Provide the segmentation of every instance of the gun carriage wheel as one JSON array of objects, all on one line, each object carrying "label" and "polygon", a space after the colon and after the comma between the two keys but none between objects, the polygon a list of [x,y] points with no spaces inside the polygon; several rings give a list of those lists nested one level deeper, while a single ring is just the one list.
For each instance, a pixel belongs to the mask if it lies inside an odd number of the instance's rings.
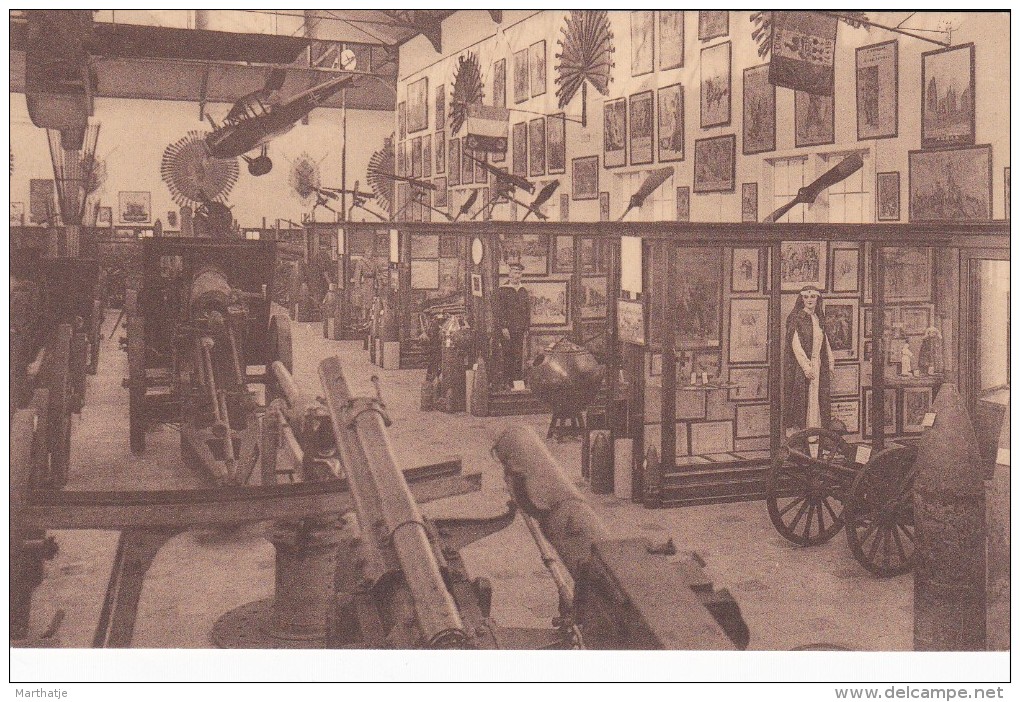
[{"label": "gun carriage wheel", "polygon": [[766,478],[766,499],[770,519],[780,534],[793,543],[805,546],[812,546],[827,542],[841,530],[844,524],[843,509],[848,475],[853,468],[854,449],[836,432],[818,428],[809,428],[791,436],[784,447],[773,461]]},{"label": "gun carriage wheel", "polygon": [[853,481],[844,513],[848,543],[856,559],[870,572],[881,577],[888,577],[907,573],[913,568],[916,546],[915,524],[913,510],[913,488],[917,472],[915,466],[917,446],[894,446],[876,453]]}]

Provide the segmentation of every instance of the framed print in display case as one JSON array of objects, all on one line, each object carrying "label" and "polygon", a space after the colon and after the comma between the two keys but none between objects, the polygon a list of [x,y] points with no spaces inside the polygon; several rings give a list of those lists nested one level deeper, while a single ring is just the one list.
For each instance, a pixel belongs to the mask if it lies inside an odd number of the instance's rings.
[{"label": "framed print in display case", "polygon": [[604,275],[596,277],[582,277],[581,319],[599,319],[607,316],[607,279]]},{"label": "framed print in display case", "polygon": [[975,144],[975,45],[972,43],[923,53],[921,71],[921,148],[927,149],[951,146],[969,146]]},{"label": "framed print in display case", "polygon": [[900,176],[899,172],[876,173],[876,215],[878,221],[898,221],[900,217]]},{"label": "framed print in display case", "polygon": [[748,155],[772,151],[776,150],[776,88],[769,81],[769,63],[745,69],[743,73],[743,132],[742,153]]},{"label": "framed print in display case", "polygon": [[841,422],[846,428],[848,433],[853,434],[860,432],[860,404],[858,399],[851,400],[833,400],[831,403],[830,416],[831,420]]},{"label": "framed print in display case", "polygon": [[682,84],[675,84],[658,89],[657,96],[658,150],[658,161],[663,162],[682,161],[684,157],[684,92]]},{"label": "framed print in display case", "polygon": [[903,306],[900,311],[900,318],[904,333],[908,335],[923,335],[928,328],[932,326],[933,316],[933,311],[931,306]]},{"label": "framed print in display case", "polygon": [[630,160],[630,165],[641,165],[653,163],[653,124],[654,116],[652,91],[647,91],[630,96],[629,102],[629,116],[630,130],[629,134]]},{"label": "framed print in display case", "polygon": [[630,12],[631,28],[631,76],[638,76],[650,73],[654,70],[654,18],[655,12],[650,9]]},{"label": "framed print in display case", "polygon": [[437,290],[439,287],[439,259],[411,260],[411,285],[412,289],[421,290]]},{"label": "framed print in display case", "polygon": [[500,275],[509,275],[509,263],[514,262],[520,263],[524,267],[522,272],[523,276],[543,276],[549,274],[549,236],[544,234],[528,234],[502,238],[500,269]]},{"label": "framed print in display case", "polygon": [[813,286],[825,291],[826,285],[826,242],[810,241],[808,242],[783,242],[781,246],[782,257],[781,268],[782,292],[799,292],[804,286]]},{"label": "framed print in display case", "polygon": [[643,306],[641,301],[625,300],[618,300],[617,305],[617,326],[618,338],[622,342],[640,345],[645,345],[645,336]]},{"label": "framed print in display case", "polygon": [[833,293],[854,293],[859,292],[860,256],[860,249],[856,246],[838,246],[834,245],[831,252],[831,288]]},{"label": "framed print in display case", "polygon": [[834,96],[817,95],[801,91],[795,91],[795,147],[804,147],[831,144],[835,142],[834,117]]},{"label": "framed print in display case", "polygon": [[698,32],[700,41],[708,41],[712,39],[727,35],[729,32],[729,15],[728,11],[698,11]]},{"label": "framed print in display case", "polygon": [[546,135],[546,119],[541,117],[530,121],[528,126],[529,142],[529,167],[528,174],[533,177],[545,175],[546,147],[545,139]]},{"label": "framed print in display case", "polygon": [[831,298],[823,300],[824,310],[824,328],[835,360],[857,358],[857,352],[859,305],[857,299],[836,299]]},{"label": "framed print in display case", "polygon": [[738,386],[729,390],[729,401],[764,400],[768,399],[769,377],[769,369],[766,365],[758,367],[733,367],[729,369],[729,383]]},{"label": "framed print in display case", "polygon": [[737,293],[742,292],[758,292],[760,288],[760,250],[756,248],[741,248],[733,247],[732,252],[731,281],[731,292]]},{"label": "framed print in display case", "polygon": [[907,433],[921,433],[924,429],[923,424],[924,416],[931,410],[932,398],[932,388],[928,387],[903,388],[903,431]]},{"label": "framed print in display case", "polygon": [[851,364],[836,364],[835,371],[830,377],[830,395],[834,397],[847,396],[858,398],[860,391],[860,366],[856,363]]},{"label": "framed print in display case", "polygon": [[411,250],[410,253],[412,260],[439,258],[439,235],[428,235],[412,234],[410,246]]},{"label": "framed print in display case", "polygon": [[680,254],[677,258],[674,299],[678,317],[676,340],[676,348],[693,349],[720,346],[723,287],[723,247],[694,247],[680,249]]},{"label": "framed print in display case", "polygon": [[768,359],[768,322],[769,302],[767,298],[757,299],[732,298],[730,302],[729,359],[731,364],[744,363],[765,363]]},{"label": "framed print in display case", "polygon": [[898,42],[894,40],[857,48],[856,59],[857,136],[858,140],[888,138],[897,136],[898,130]]},{"label": "framed print in display case", "polygon": [[546,123],[546,143],[547,171],[550,175],[566,173],[566,123],[565,116],[562,112],[548,116]]},{"label": "framed print in display case", "polygon": [[574,269],[574,237],[567,235],[562,235],[553,237],[554,245],[554,253],[552,261],[552,273],[571,273]]},{"label": "framed print in display case", "polygon": [[768,404],[741,404],[736,407],[736,439],[769,437],[770,433],[770,409]]},{"label": "framed print in display case", "polygon": [[701,128],[729,125],[731,118],[731,42],[724,42],[720,44],[702,49],[700,65],[701,71],[700,93],[701,99]]},{"label": "framed print in display case", "polygon": [[599,172],[598,156],[590,156],[572,159],[572,199],[576,201],[581,200],[595,200],[598,196],[598,178]]},{"label": "framed print in display case", "polygon": [[691,453],[697,455],[723,453],[733,451],[733,423],[730,419],[725,421],[694,422],[690,423]]},{"label": "framed print in display case", "polygon": [[546,42],[543,40],[533,44],[529,47],[530,55],[529,67],[530,73],[530,93],[532,97],[536,97],[545,94],[546,90]]},{"label": "framed print in display case", "polygon": [[990,220],[992,216],[992,149],[988,144],[975,147],[934,151],[909,151],[909,195],[910,221],[965,220]]},{"label": "framed print in display case", "polygon": [[531,325],[536,326],[566,326],[569,322],[569,281],[526,281],[522,284],[528,290],[531,307]]},{"label": "framed print in display case", "polygon": [[735,188],[735,135],[725,135],[717,137],[695,140],[694,193],[723,192],[733,192]]},{"label": "framed print in display case", "polygon": [[626,147],[627,135],[627,103],[625,98],[619,98],[614,100],[607,100],[604,105],[604,143],[603,164],[606,169],[626,165],[627,161]]},{"label": "framed print in display case", "polygon": [[428,129],[428,78],[426,77],[407,85],[407,130],[408,134]]},{"label": "framed print in display case", "polygon": [[668,70],[683,67],[684,63],[684,12],[680,10],[661,10],[657,12],[658,36],[656,42],[658,52],[658,70]]}]

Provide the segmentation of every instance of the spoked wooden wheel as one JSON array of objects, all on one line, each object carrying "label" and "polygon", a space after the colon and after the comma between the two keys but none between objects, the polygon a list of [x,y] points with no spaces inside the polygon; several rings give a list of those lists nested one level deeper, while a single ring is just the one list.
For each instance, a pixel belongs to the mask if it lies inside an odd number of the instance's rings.
[{"label": "spoked wooden wheel", "polygon": [[837,534],[843,526],[844,475],[852,468],[852,448],[836,433],[818,428],[811,428],[791,436],[784,448],[774,460],[766,478],[766,500],[770,518],[779,533],[793,543],[808,546],[824,543]]},{"label": "spoked wooden wheel", "polygon": [[870,572],[881,577],[889,577],[906,573],[912,569],[916,550],[916,539],[913,509],[913,489],[916,473],[914,466],[918,449],[912,446],[896,446],[876,453],[854,480],[845,513],[848,543],[856,559]]},{"label": "spoked wooden wheel", "polygon": [[129,315],[127,323],[129,384],[129,435],[131,452],[137,455],[145,452],[146,404],[146,347],[144,333],[144,319],[139,313]]}]

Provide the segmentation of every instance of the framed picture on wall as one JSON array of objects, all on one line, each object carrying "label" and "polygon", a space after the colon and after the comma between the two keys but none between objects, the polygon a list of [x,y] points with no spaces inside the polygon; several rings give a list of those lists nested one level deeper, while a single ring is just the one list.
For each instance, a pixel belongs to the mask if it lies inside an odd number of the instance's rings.
[{"label": "framed picture on wall", "polygon": [[698,11],[698,30],[699,40],[706,41],[729,34],[729,22],[728,11]]},{"label": "framed picture on wall", "polygon": [[434,147],[435,153],[435,173],[438,175],[446,172],[446,165],[447,149],[445,137],[446,133],[441,131],[436,133],[434,139],[435,143]]},{"label": "framed picture on wall", "polygon": [[658,70],[668,70],[683,67],[684,63],[684,12],[680,10],[661,10],[657,12],[658,26],[658,36],[656,43],[658,50]]},{"label": "framed picture on wall", "polygon": [[604,107],[604,144],[603,163],[606,168],[625,166],[627,162],[626,146],[627,136],[627,107],[626,98],[620,98],[613,100],[606,100]]},{"label": "framed picture on wall", "polygon": [[610,217],[610,196],[609,192],[603,191],[599,193],[600,221],[609,221]]},{"label": "framed picture on wall", "polygon": [[572,159],[572,199],[576,201],[583,200],[595,200],[598,196],[598,177],[599,173],[598,156],[589,156]]},{"label": "framed picture on wall", "polygon": [[919,388],[903,388],[903,431],[909,433],[921,433],[924,429],[923,424],[924,416],[931,410],[932,398],[932,388],[923,387]]},{"label": "framed picture on wall", "polygon": [[400,102],[397,107],[398,135],[398,140],[402,141],[406,139],[407,133],[406,110],[406,102]]},{"label": "framed picture on wall", "polygon": [[857,293],[860,288],[859,283],[860,267],[859,263],[860,251],[859,246],[838,246],[834,245],[831,252],[831,288],[834,293]]},{"label": "framed picture on wall", "polygon": [[97,220],[97,226],[112,227],[113,220],[112,215],[112,207],[104,206],[98,207]]},{"label": "framed picture on wall", "polygon": [[757,400],[768,400],[769,376],[769,369],[766,365],[759,367],[734,367],[729,369],[729,383],[738,386],[729,390],[729,401]]},{"label": "framed picture on wall", "polygon": [[992,216],[992,149],[988,144],[975,147],[934,151],[909,151],[909,201],[911,221],[960,220],[990,220]]},{"label": "framed picture on wall", "polygon": [[562,174],[566,172],[566,150],[565,146],[566,136],[566,122],[564,113],[560,112],[549,116],[546,121],[546,157],[548,174]]},{"label": "framed picture on wall", "polygon": [[407,130],[409,134],[428,129],[428,78],[424,77],[407,85]]},{"label": "framed picture on wall", "polygon": [[752,183],[743,183],[741,193],[741,222],[758,222],[758,184],[754,182]]},{"label": "framed picture on wall", "polygon": [[417,290],[437,290],[439,287],[439,259],[424,259],[422,260],[412,260],[410,269],[411,275],[411,288]]},{"label": "framed picture on wall", "polygon": [[834,96],[817,95],[801,91],[795,91],[795,144],[798,148],[803,147],[830,144],[835,142],[834,125]]},{"label": "framed picture on wall", "polygon": [[653,154],[653,94],[651,90],[630,96],[629,102],[629,116],[630,128],[629,137],[631,165],[642,165],[652,163],[654,159]]},{"label": "framed picture on wall", "polygon": [[729,125],[731,118],[731,42],[725,42],[701,50],[701,72],[700,93],[701,99],[701,128]]},{"label": "framed picture on wall", "polygon": [[925,149],[953,146],[969,146],[975,143],[975,78],[974,65],[975,47],[973,43],[923,53],[921,71],[921,112],[922,116],[921,133],[921,147]]},{"label": "framed picture on wall", "polygon": [[531,307],[531,325],[540,327],[564,326],[569,323],[569,281],[564,280],[558,281],[526,281],[523,286],[528,290]]},{"label": "framed picture on wall", "polygon": [[423,169],[422,164],[422,158],[423,154],[421,137],[414,137],[411,142],[411,176],[417,178],[422,176]]},{"label": "framed picture on wall", "polygon": [[525,121],[514,124],[512,132],[513,151],[512,162],[512,174],[526,177],[528,172],[528,126]]},{"label": "framed picture on wall", "polygon": [[741,404],[736,407],[736,439],[770,437],[770,413],[768,404]]},{"label": "framed picture on wall", "polygon": [[811,241],[809,242],[783,242],[781,246],[782,257],[781,268],[782,292],[799,292],[804,286],[813,286],[825,291],[826,285],[826,242]]},{"label": "framed picture on wall", "polygon": [[461,155],[460,148],[461,142],[460,138],[450,138],[448,152],[449,153],[448,164],[449,186],[455,186],[460,185],[460,167]]},{"label": "framed picture on wall", "polygon": [[436,187],[434,194],[434,206],[438,208],[446,208],[448,205],[448,185],[446,177],[438,177],[434,179],[433,183]]},{"label": "framed picture on wall", "polygon": [[119,208],[119,221],[124,224],[150,223],[151,217],[151,193],[147,191],[120,191],[118,200]]},{"label": "framed picture on wall", "polygon": [[760,252],[758,248],[741,248],[733,247],[732,252],[731,281],[731,292],[737,293],[742,292],[758,292],[760,288]]},{"label": "framed picture on wall", "polygon": [[446,116],[446,103],[445,84],[436,87],[434,102],[435,102],[435,130],[440,131],[445,130]]},{"label": "framed picture on wall", "polygon": [[876,173],[876,215],[878,221],[898,221],[900,217],[900,176],[899,172]]},{"label": "framed picture on wall", "polygon": [[472,296],[481,298],[483,295],[483,286],[481,274],[471,273],[471,286]]},{"label": "framed picture on wall", "polygon": [[597,277],[582,277],[581,319],[599,319],[607,316],[607,279],[604,275]]},{"label": "framed picture on wall", "polygon": [[432,174],[432,140],[431,135],[425,135],[422,139],[422,176],[425,178],[430,178]]},{"label": "framed picture on wall", "polygon": [[530,121],[528,126],[529,142],[529,176],[541,176],[545,174],[546,148],[545,140],[546,132],[546,119],[541,117]]},{"label": "framed picture on wall", "polygon": [[524,49],[513,53],[514,71],[514,101],[516,105],[526,101],[530,96],[529,63],[529,49]]},{"label": "framed picture on wall", "polygon": [[559,193],[559,220],[564,222],[569,221],[569,215],[570,195],[567,193]]},{"label": "framed picture on wall", "polygon": [[772,151],[776,150],[776,87],[769,82],[769,63],[745,69],[743,73],[743,134],[742,153],[748,155]]},{"label": "framed picture on wall", "polygon": [[654,66],[654,11],[648,10],[630,12],[631,26],[631,76],[638,76],[653,72]]},{"label": "framed picture on wall", "polygon": [[519,263],[524,267],[522,273],[526,276],[543,276],[549,274],[549,236],[544,234],[528,234],[501,238],[501,246],[500,275],[509,275],[509,264],[513,262]]},{"label": "framed picture on wall", "polygon": [[493,106],[501,108],[506,108],[506,59],[500,59],[494,63],[493,70]]},{"label": "framed picture on wall", "polygon": [[677,221],[686,222],[690,221],[690,186],[678,186],[676,190],[677,210]]},{"label": "framed picture on wall", "polygon": [[533,44],[529,47],[530,53],[530,95],[534,97],[545,94],[546,90],[546,42],[543,40]]},{"label": "framed picture on wall", "polygon": [[639,345],[645,345],[645,327],[642,301],[620,300],[617,303],[617,329],[618,337],[621,342]]},{"label": "framed picture on wall", "polygon": [[831,397],[849,396],[857,398],[860,392],[860,366],[856,363],[851,364],[836,364],[834,373],[830,377],[830,393]]},{"label": "framed picture on wall", "polygon": [[684,157],[684,92],[682,84],[675,84],[658,89],[657,96],[658,140],[658,158],[660,162],[682,161]]},{"label": "framed picture on wall", "polygon": [[888,138],[897,136],[898,130],[898,43],[895,39],[885,42],[857,48],[856,59],[857,140]]},{"label": "framed picture on wall", "polygon": [[482,165],[487,159],[487,154],[483,152],[472,152],[472,154],[477,160],[473,160],[474,168],[474,182],[477,184],[488,184],[488,173]]},{"label": "framed picture on wall", "polygon": [[769,302],[767,298],[733,298],[730,302],[729,361],[734,364],[743,363],[765,363],[768,359],[768,320]]},{"label": "framed picture on wall", "polygon": [[735,135],[724,135],[716,137],[695,140],[694,193],[723,192],[735,192]]},{"label": "framed picture on wall", "polygon": [[857,358],[858,322],[859,316],[857,299],[831,299],[824,300],[824,324],[825,332],[835,359]]}]

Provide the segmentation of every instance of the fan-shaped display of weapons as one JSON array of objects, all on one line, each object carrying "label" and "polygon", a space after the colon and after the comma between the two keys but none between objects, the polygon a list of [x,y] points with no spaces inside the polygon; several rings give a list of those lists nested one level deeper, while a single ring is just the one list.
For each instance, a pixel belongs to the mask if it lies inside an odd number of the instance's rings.
[{"label": "fan-shaped display of weapons", "polygon": [[293,161],[289,181],[292,189],[304,206],[308,206],[316,202],[317,192],[321,185],[319,165],[307,153],[303,153]]},{"label": "fan-shaped display of weapons", "polygon": [[587,84],[591,84],[601,95],[608,95],[612,69],[614,65],[612,57],[615,50],[607,12],[603,10],[572,10],[566,20],[566,24],[561,30],[564,36],[556,42],[561,46],[561,52],[554,55],[558,60],[555,82],[558,86],[556,93],[559,108],[564,109],[580,88],[582,95],[582,125],[586,125]]},{"label": "fan-shaped display of weapons", "polygon": [[166,147],[161,164],[161,178],[168,186],[172,199],[179,205],[196,206],[207,200],[224,202],[238,178],[238,166],[235,158],[223,159],[211,156],[205,144],[206,132],[192,130],[184,137]]},{"label": "fan-shaped display of weapons", "polygon": [[385,211],[390,212],[394,199],[394,180],[378,174],[391,174],[395,172],[395,163],[393,141],[392,137],[385,140],[383,148],[374,152],[370,158],[367,173],[367,182],[375,194],[375,198]]},{"label": "fan-shaped display of weapons", "polygon": [[477,54],[470,53],[459,58],[452,89],[450,111],[451,135],[457,134],[467,118],[467,105],[474,103],[481,103],[484,97],[483,86]]}]

